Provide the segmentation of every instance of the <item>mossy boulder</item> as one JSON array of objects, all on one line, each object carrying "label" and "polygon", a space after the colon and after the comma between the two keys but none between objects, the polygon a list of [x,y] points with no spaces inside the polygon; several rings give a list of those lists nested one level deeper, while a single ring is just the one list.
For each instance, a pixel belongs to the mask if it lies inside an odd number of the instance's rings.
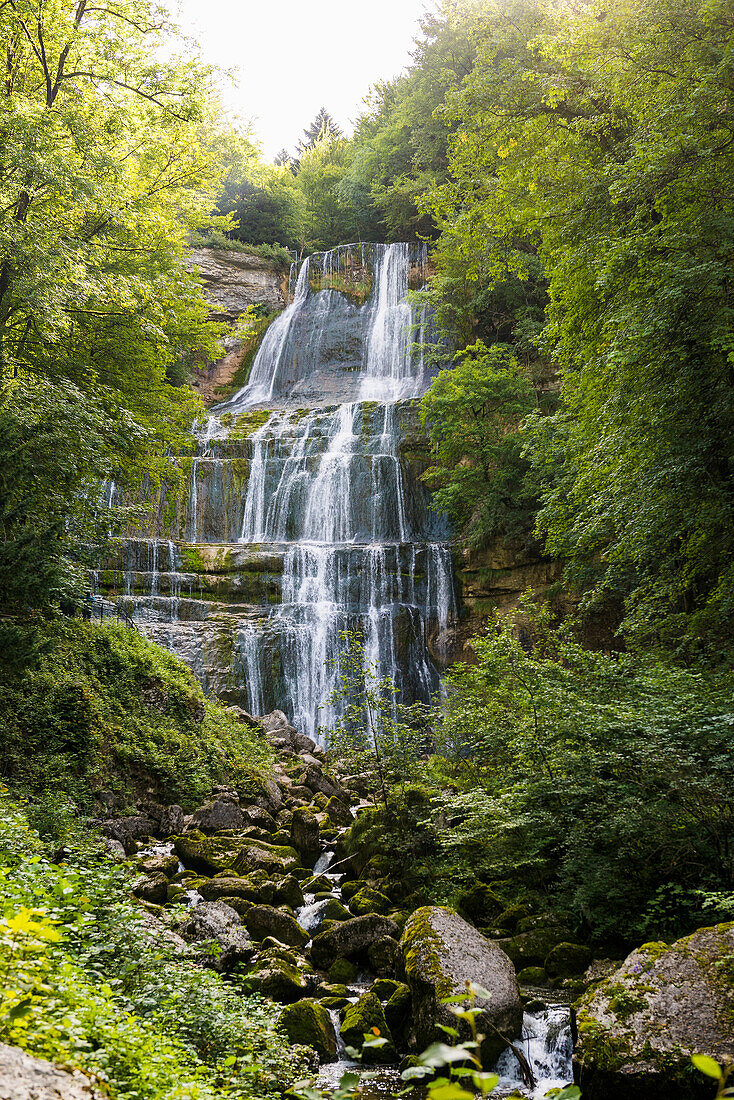
[{"label": "mossy boulder", "polygon": [[370,992],[374,993],[383,1004],[388,1001],[395,991],[403,984],[393,979],[385,978],[379,978],[370,985]]},{"label": "mossy boulder", "polygon": [[318,1000],[304,999],[286,1007],[281,1013],[278,1022],[287,1035],[291,1043],[308,1046],[316,1050],[321,1062],[334,1062],[337,1056],[337,1042],[335,1030],[327,1009]]},{"label": "mossy boulder", "polygon": [[271,947],[261,953],[252,968],[242,981],[245,992],[258,993],[275,1001],[285,1004],[293,1003],[308,995],[314,983],[313,974],[306,963],[291,952],[279,947]]},{"label": "mossy boulder", "polygon": [[504,901],[486,884],[477,881],[462,892],[458,899],[457,907],[460,914],[476,924],[486,926],[495,923],[496,918],[506,909]]},{"label": "mossy boulder", "polygon": [[626,1100],[696,1100],[713,1096],[712,1082],[691,1069],[691,1054],[705,1054],[721,1064],[734,1063],[734,922],[702,929],[672,944],[648,943],[631,953],[613,974],[590,989],[576,1005],[579,1038],[574,1057],[575,1072],[585,1100],[604,1100],[611,1096],[624,1096]]},{"label": "mossy boulder", "polygon": [[367,992],[360,997],[357,1002],[346,1009],[340,1032],[341,1037],[345,1044],[359,1050],[363,1048],[364,1034],[378,1032],[381,1037],[387,1039],[387,1043],[378,1047],[365,1047],[363,1050],[362,1065],[393,1064],[397,1058],[392,1038],[381,1003],[373,993]]},{"label": "mossy boulder", "polygon": [[383,936],[397,938],[399,932],[396,924],[387,918],[373,913],[341,922],[314,937],[310,951],[312,961],[315,966],[324,968],[329,967],[335,958],[347,957],[366,956],[368,948]]},{"label": "mossy boulder", "polygon": [[497,940],[497,943],[510,958],[518,969],[530,966],[543,966],[548,955],[557,944],[564,941],[567,937],[567,933],[551,927],[524,932],[510,938]]},{"label": "mossy boulder", "polygon": [[[518,984],[512,964],[502,950],[451,909],[435,906],[426,906],[414,912],[406,924],[400,945],[413,1005],[413,1027],[418,1048],[423,1049],[436,1041],[446,1041],[442,1026],[456,1027],[456,1017],[442,999],[465,994],[468,981],[487,990],[490,999],[477,999],[475,1006],[481,1009],[477,1021],[478,1029],[486,1035],[481,1050],[483,1065],[492,1065],[505,1045],[520,1033],[523,1014]],[[459,1028],[462,1039],[470,1037],[466,1025],[462,1023]]]},{"label": "mossy boulder", "polygon": [[247,874],[257,870],[261,870],[278,875],[286,875],[293,871],[299,864],[298,853],[291,847],[287,846],[275,845],[249,838],[244,844],[233,865],[238,874]]},{"label": "mossy boulder", "polygon": [[238,875],[246,876],[253,872],[260,871],[270,874],[286,875],[299,863],[295,849],[284,846],[276,846],[240,833],[208,837],[200,832],[194,831],[173,839],[173,843],[180,860],[185,866],[203,874],[212,875],[232,870]]},{"label": "mossy boulder", "polygon": [[549,953],[545,960],[544,969],[551,978],[568,978],[583,973],[590,964],[593,956],[591,950],[586,946],[568,942],[563,942],[556,945]]},{"label": "mossy boulder", "polygon": [[367,886],[354,893],[349,901],[349,908],[356,917],[371,913],[385,914],[390,908],[392,904],[385,894],[376,889]]},{"label": "mossy boulder", "polygon": [[404,983],[397,983],[397,987],[384,1006],[386,1019],[395,1043],[398,1048],[403,1048],[407,1045],[412,1015],[412,999],[409,987]]},{"label": "mossy boulder", "polygon": [[333,983],[342,984],[348,984],[356,979],[358,974],[358,968],[354,963],[345,958],[337,958],[328,969],[329,980]]},{"label": "mossy boulder", "polygon": [[[198,888],[204,899],[212,901],[224,897],[240,897],[253,902],[263,900],[262,895],[265,890],[265,885],[251,876],[244,877],[228,874],[223,876],[219,876],[203,881]],[[274,887],[270,892],[272,898],[274,894]]]},{"label": "mossy boulder", "polygon": [[398,941],[390,936],[382,936],[370,945],[367,952],[369,964],[379,977],[389,977],[395,973],[396,965],[396,958],[399,950]]},{"label": "mossy boulder", "polygon": [[329,897],[321,911],[323,920],[339,921],[343,921],[351,919],[351,914],[337,898]]},{"label": "mossy boulder", "polygon": [[524,968],[517,973],[517,978],[520,985],[533,986],[543,986],[548,984],[548,975],[544,967],[528,967]]},{"label": "mossy boulder", "polygon": [[286,904],[295,909],[302,907],[304,903],[303,891],[297,878],[291,874],[277,881],[274,885],[274,900],[279,904]]},{"label": "mossy boulder", "polygon": [[313,863],[318,857],[320,851],[319,824],[317,817],[304,806],[294,809],[290,833],[292,847],[296,849],[304,862]]},{"label": "mossy boulder", "polygon": [[249,933],[254,939],[262,941],[268,936],[272,936],[282,943],[289,946],[300,947],[305,946],[311,936],[301,927],[293,916],[283,910],[271,906],[254,905],[244,915],[243,922]]},{"label": "mossy boulder", "polygon": [[325,802],[324,808],[330,819],[336,826],[347,826],[351,825],[353,818],[349,806],[337,796],[333,796]]}]

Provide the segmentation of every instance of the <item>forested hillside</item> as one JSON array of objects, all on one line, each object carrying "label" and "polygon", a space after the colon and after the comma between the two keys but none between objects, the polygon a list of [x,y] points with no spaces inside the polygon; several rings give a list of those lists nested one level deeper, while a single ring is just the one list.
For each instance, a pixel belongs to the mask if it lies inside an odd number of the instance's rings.
[{"label": "forested hillside", "polygon": [[[724,1097],[731,1064],[734,942],[734,313],[734,13],[726,0],[616,0],[608,6],[552,0],[439,0],[422,15],[410,66],[371,89],[352,132],[324,106],[295,146],[267,164],[249,127],[235,127],[219,101],[219,78],[152,0],[9,0],[0,7],[0,656],[0,1042],[84,1074],[86,1095],[131,1100],[372,1095],[356,1064],[382,1066],[375,1097],[426,1087],[433,1100],[556,1093],[567,1100]],[[213,294],[191,251],[222,273],[226,251],[268,264],[269,305],[246,299],[257,280]],[[191,384],[193,368],[210,369],[219,404],[206,408]],[[216,383],[225,352],[235,365]]]}]

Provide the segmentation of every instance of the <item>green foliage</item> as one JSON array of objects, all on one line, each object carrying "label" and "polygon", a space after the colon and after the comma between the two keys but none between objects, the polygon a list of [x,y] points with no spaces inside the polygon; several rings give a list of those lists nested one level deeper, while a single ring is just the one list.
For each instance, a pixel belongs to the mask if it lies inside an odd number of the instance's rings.
[{"label": "green foliage", "polygon": [[456,366],[439,372],[421,401],[421,420],[428,427],[435,463],[422,477],[435,492],[434,505],[448,514],[457,529],[474,544],[479,544],[501,532],[509,536],[528,532],[536,500],[527,479],[528,463],[522,455],[522,438],[517,429],[535,404],[532,384],[507,347],[497,345],[487,348],[480,340],[455,356]]},{"label": "green foliage", "polygon": [[111,864],[86,830],[82,847],[71,837],[64,864],[52,863],[22,809],[1,792],[0,797],[0,876],[3,898],[0,925],[0,1039],[35,1054],[91,1074],[106,1086],[113,1100],[195,1100],[277,1094],[298,1065],[275,1026],[278,1010],[272,1005],[239,989],[177,954],[162,930],[130,903],[127,892],[129,872]]},{"label": "green foliage", "polygon": [[444,875],[455,882],[464,866],[487,880],[503,880],[515,890],[538,889],[596,939],[680,934],[713,919],[702,907],[706,891],[724,889],[731,876],[733,804],[731,678],[680,670],[655,659],[585,652],[565,629],[552,628],[546,614],[528,607],[533,648],[522,646],[510,621],[501,621],[474,642],[477,663],[455,666],[448,675],[448,695],[439,717],[435,748],[450,763],[453,780],[462,793],[446,795],[435,812],[445,854]]},{"label": "green foliage", "polygon": [[143,433],[122,413],[112,418],[100,402],[88,399],[71,383],[55,384],[15,380],[0,390],[0,450],[4,458],[0,470],[0,605],[36,607],[80,593],[85,578],[80,568],[86,547],[104,535],[98,508],[102,481],[124,453],[130,450]]},{"label": "green foliage", "polygon": [[542,481],[545,502],[537,526],[552,553],[571,560],[573,580],[601,599],[610,594],[627,599],[626,631],[642,639],[714,650],[730,631],[732,607],[731,494],[733,420],[731,373],[732,323],[728,287],[734,238],[731,211],[734,157],[729,113],[730,27],[727,5],[616,2],[601,19],[593,5],[547,7],[528,0],[513,3],[484,9],[476,24],[477,58],[461,87],[448,95],[444,112],[453,121],[447,180],[430,195],[427,203],[440,228],[438,291],[458,302],[459,322],[483,286],[491,293],[510,279],[537,283],[539,258],[550,290],[549,324],[538,341],[563,367],[563,409],[551,423],[538,422],[528,450]]},{"label": "green foliage", "polygon": [[[89,805],[97,790],[111,788],[128,797],[154,786],[169,799],[191,807],[208,794],[213,784],[224,779],[248,785],[269,758],[267,747],[254,731],[233,721],[226,709],[214,700],[205,700],[199,684],[185,664],[131,629],[115,623],[93,624],[71,620],[38,623],[35,630],[45,645],[33,662],[14,668],[3,662],[0,671],[0,769],[12,787],[36,794],[50,788],[69,792],[79,804]],[[15,632],[4,623],[0,629],[0,645],[12,644]]]}]

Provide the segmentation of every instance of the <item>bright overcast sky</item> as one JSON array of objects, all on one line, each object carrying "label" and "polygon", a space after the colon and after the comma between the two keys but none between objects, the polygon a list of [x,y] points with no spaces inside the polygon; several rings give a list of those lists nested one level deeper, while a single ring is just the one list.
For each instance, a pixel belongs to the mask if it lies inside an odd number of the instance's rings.
[{"label": "bright overcast sky", "polygon": [[323,105],[347,133],[351,130],[350,122],[358,116],[363,99],[374,82],[396,76],[409,61],[419,17],[428,5],[426,0],[173,0],[172,8],[179,6],[179,21],[185,34],[199,43],[205,60],[234,73],[238,86],[234,90],[225,85],[225,100],[234,113],[251,120],[268,159],[284,146],[293,150],[303,131]]}]

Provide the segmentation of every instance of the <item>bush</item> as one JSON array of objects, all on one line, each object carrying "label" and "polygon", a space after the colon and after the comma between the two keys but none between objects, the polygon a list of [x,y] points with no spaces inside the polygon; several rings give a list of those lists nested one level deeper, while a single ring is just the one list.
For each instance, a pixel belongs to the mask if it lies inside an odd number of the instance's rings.
[{"label": "bush", "polygon": [[38,833],[30,827],[24,809],[0,790],[0,882],[3,894],[0,946],[3,988],[0,994],[0,1040],[92,1075],[106,1084],[113,1100],[204,1100],[280,1093],[300,1068],[285,1039],[274,1029],[279,1008],[257,997],[246,996],[234,981],[227,982],[176,954],[162,930],[131,903],[127,894],[129,871],[109,863],[87,829],[81,849],[72,829],[64,866],[50,861]]}]

